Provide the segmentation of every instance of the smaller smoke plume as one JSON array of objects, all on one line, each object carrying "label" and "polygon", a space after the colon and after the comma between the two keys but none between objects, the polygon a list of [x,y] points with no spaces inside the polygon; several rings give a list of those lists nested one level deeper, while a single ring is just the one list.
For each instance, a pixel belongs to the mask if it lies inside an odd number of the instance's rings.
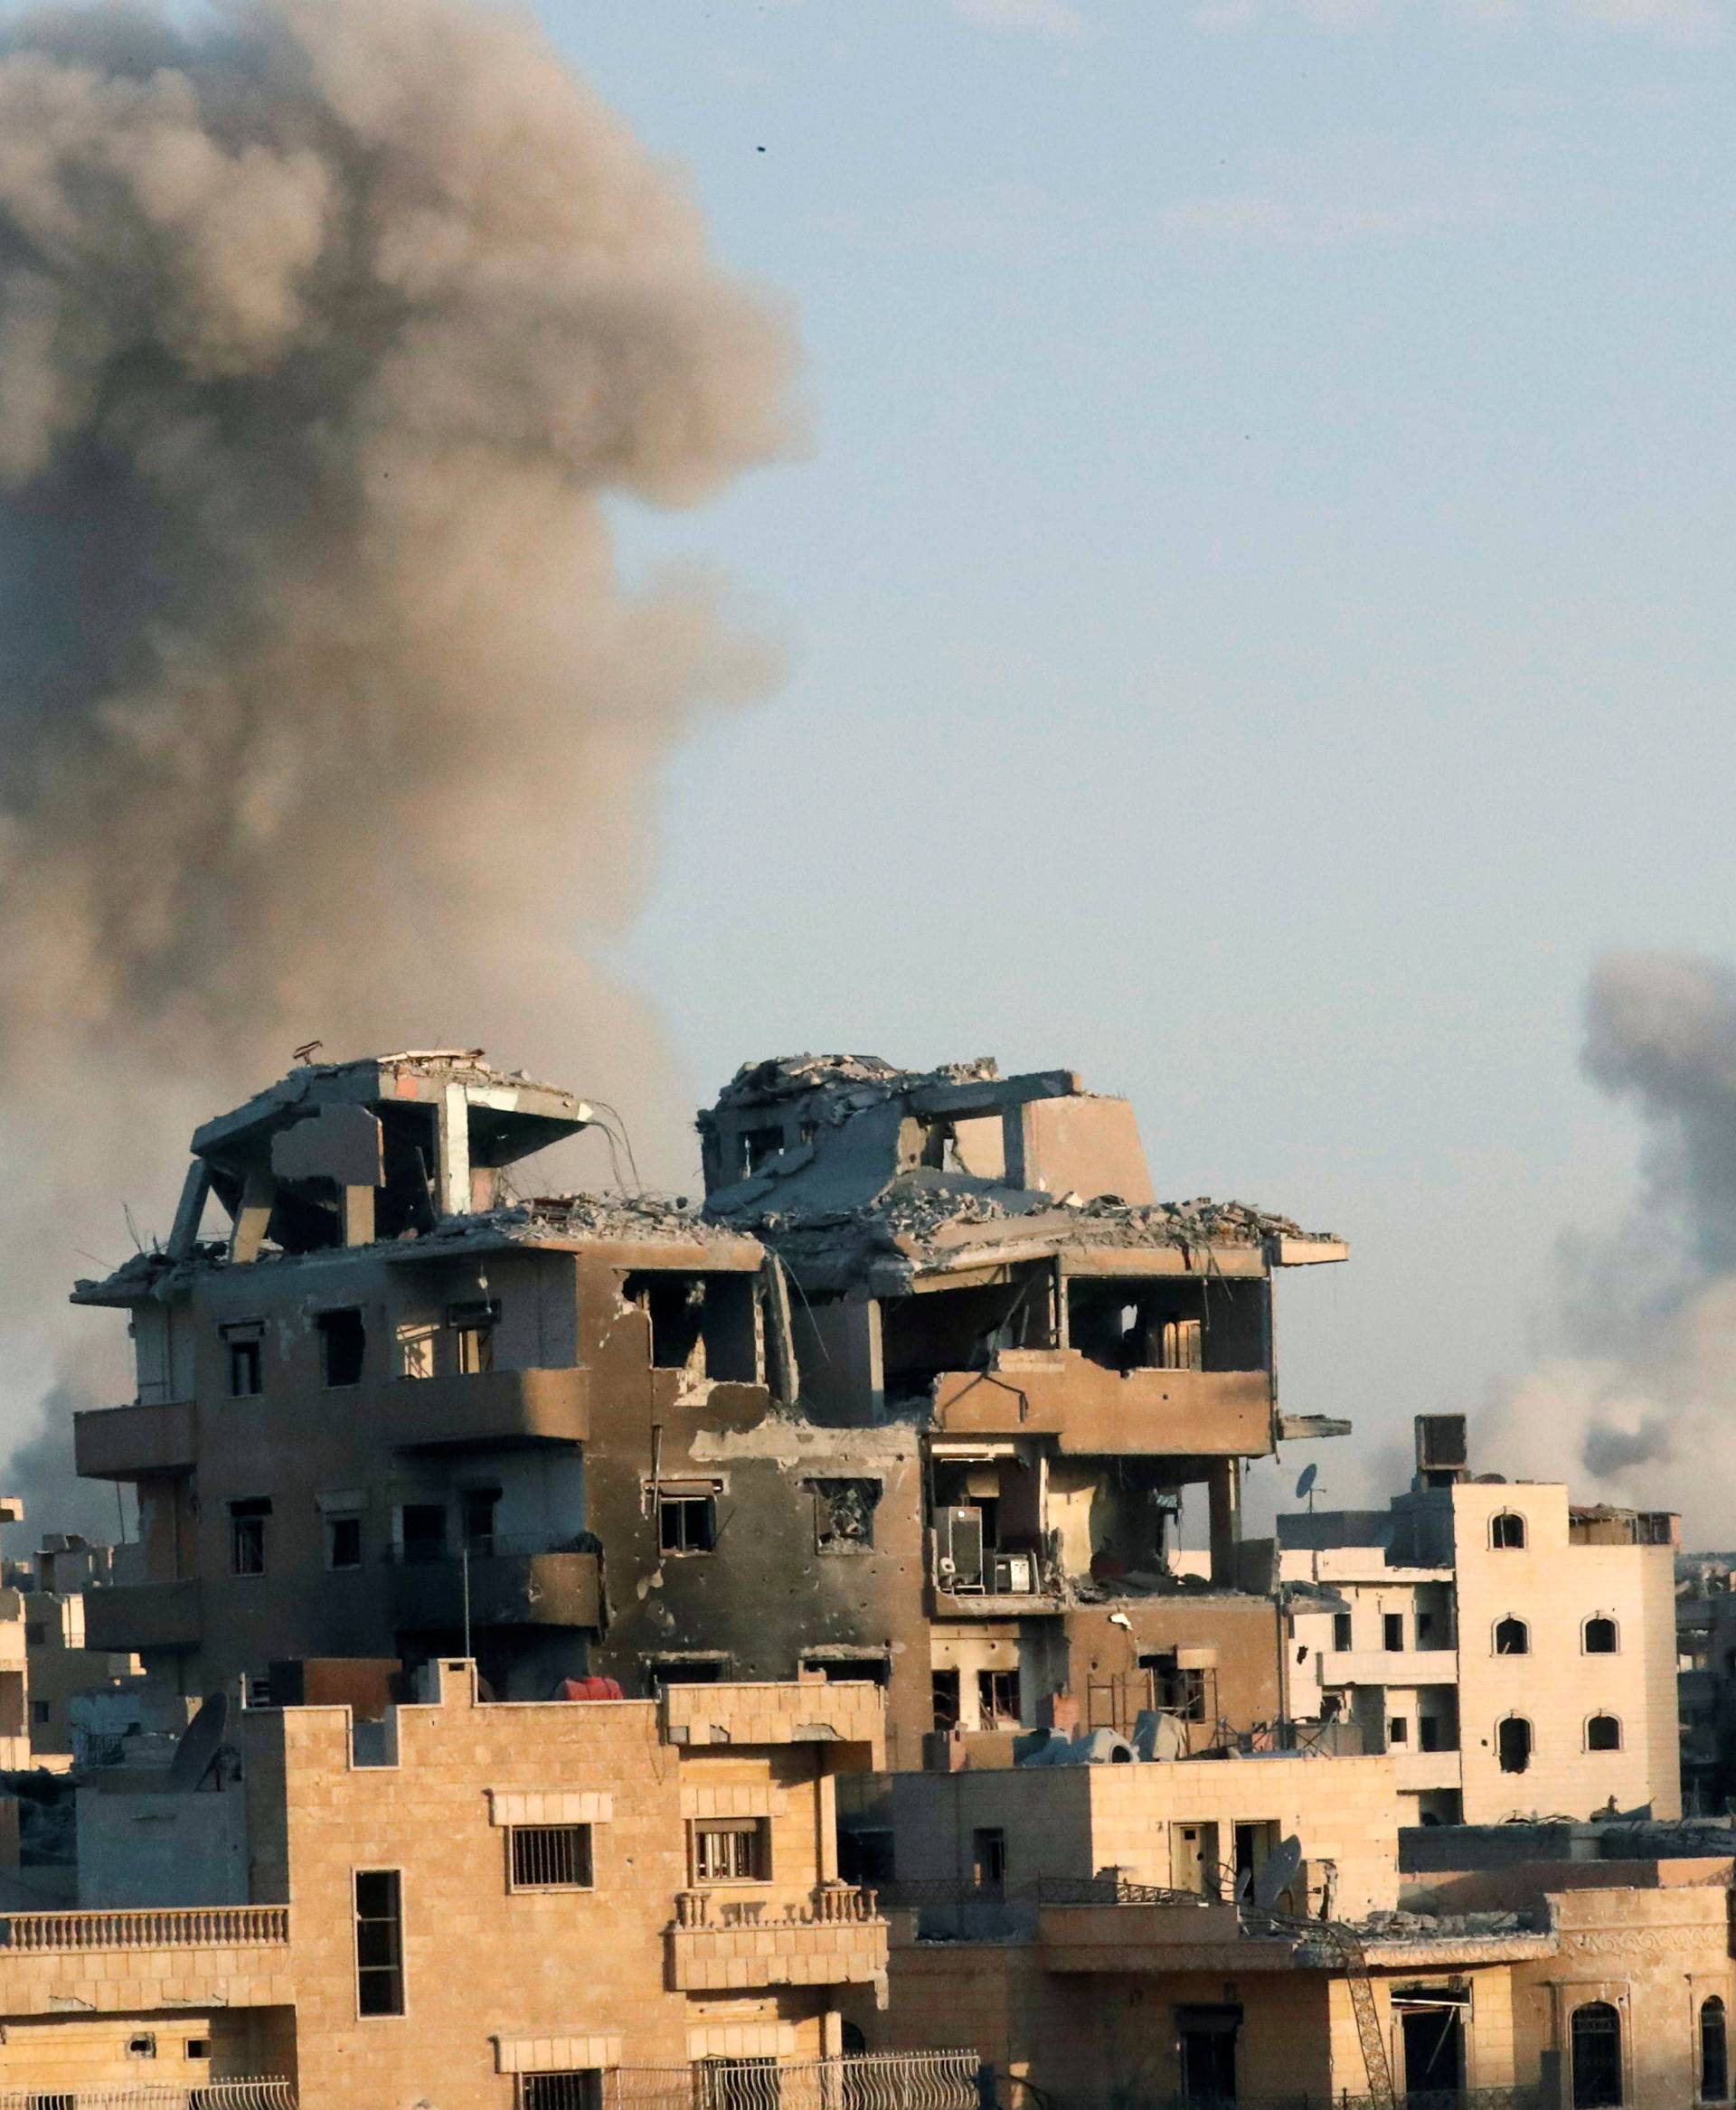
[{"label": "smaller smoke plume", "polygon": [[1689,1541],[1719,1548],[1736,1544],[1736,1502],[1719,1467],[1736,1426],[1736,970],[1712,960],[1678,954],[1619,954],[1599,962],[1588,984],[1583,1062],[1587,1074],[1609,1094],[1633,1102],[1646,1126],[1641,1190],[1617,1234],[1564,1249],[1563,1352],[1538,1364],[1482,1418],[1478,1449],[1502,1469],[1541,1478],[1570,1477],[1576,1494],[1682,1511]]}]

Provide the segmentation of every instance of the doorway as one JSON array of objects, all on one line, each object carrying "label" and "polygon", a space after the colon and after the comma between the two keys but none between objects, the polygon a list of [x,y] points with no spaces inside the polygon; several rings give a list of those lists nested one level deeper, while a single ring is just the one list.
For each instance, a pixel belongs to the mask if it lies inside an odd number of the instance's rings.
[{"label": "doorway", "polygon": [[1444,1993],[1394,2002],[1400,2011],[1407,2105],[1422,2105],[1460,2097],[1465,2087],[1465,2003],[1461,1999]]}]

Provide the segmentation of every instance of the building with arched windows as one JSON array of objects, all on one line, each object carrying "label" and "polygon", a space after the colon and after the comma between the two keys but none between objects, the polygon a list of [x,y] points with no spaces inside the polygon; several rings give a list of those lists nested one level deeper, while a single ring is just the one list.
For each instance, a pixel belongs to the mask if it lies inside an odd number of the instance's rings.
[{"label": "building with arched windows", "polygon": [[1334,1715],[1356,1725],[1363,1750],[1389,1752],[1413,1823],[1495,1823],[1527,1815],[1585,1818],[1611,1809],[1671,1818],[1681,1812],[1674,1565],[1676,1520],[1671,1513],[1572,1506],[1565,1485],[1470,1475],[1461,1417],[1425,1416],[1417,1420],[1417,1473],[1410,1490],[1382,1511],[1280,1515],[1274,1539],[1245,1549],[1288,1594],[1285,1659],[1290,1716]]}]

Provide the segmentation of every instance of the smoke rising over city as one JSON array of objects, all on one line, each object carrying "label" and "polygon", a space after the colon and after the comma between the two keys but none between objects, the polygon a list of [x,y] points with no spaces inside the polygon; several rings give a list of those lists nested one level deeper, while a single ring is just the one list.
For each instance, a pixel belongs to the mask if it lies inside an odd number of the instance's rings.
[{"label": "smoke rising over city", "polygon": [[281,1070],[297,1041],[321,1037],[329,1055],[486,1038],[495,1057],[571,1079],[640,1079],[634,1111],[658,1108],[656,1022],[582,959],[580,934],[621,924],[646,876],[658,766],[703,708],[754,692],[768,672],[700,582],[630,594],[617,575],[604,501],[619,495],[663,506],[697,503],[784,446],[792,354],[783,320],[712,262],[693,203],[519,15],[466,0],[241,0],[193,33],[135,6],[39,12],[0,34],[0,1044],[8,1069],[5,1332],[36,1392],[5,1402],[13,1436],[51,1378],[75,1395],[63,1302],[69,1280],[125,1256],[118,1201],[166,1211],[191,1126]]},{"label": "smoke rising over city", "polygon": [[1736,1514],[1716,1463],[1724,1454],[1736,1403],[1736,970],[1717,961],[1686,955],[1631,953],[1604,958],[1587,986],[1583,1069],[1603,1091],[1637,1107],[1646,1126],[1640,1191],[1614,1234],[1564,1248],[1561,1348],[1525,1376],[1484,1418],[1477,1455],[1487,1466],[1533,1477],[1569,1480],[1576,1499],[1604,1498],[1683,1510],[1685,1543],[1725,1547],[1736,1540]]}]

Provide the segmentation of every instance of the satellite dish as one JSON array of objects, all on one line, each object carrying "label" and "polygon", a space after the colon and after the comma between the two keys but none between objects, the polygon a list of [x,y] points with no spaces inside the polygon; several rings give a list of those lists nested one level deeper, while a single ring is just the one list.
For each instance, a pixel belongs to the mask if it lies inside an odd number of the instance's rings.
[{"label": "satellite dish", "polygon": [[1302,1868],[1303,1853],[1299,1840],[1293,1834],[1282,1838],[1260,1871],[1253,1887],[1253,1902],[1261,1911],[1276,1910],[1278,1902],[1295,1882]]},{"label": "satellite dish", "polygon": [[1297,1499],[1305,1499],[1311,1493],[1316,1483],[1318,1468],[1316,1464],[1311,1462],[1303,1470],[1297,1480],[1295,1492]]},{"label": "satellite dish", "polygon": [[1253,1870],[1250,1868],[1244,1867],[1237,1871],[1234,1887],[1234,1900],[1239,1905],[1246,1902],[1253,1883]]},{"label": "satellite dish", "polygon": [[227,1697],[221,1690],[205,1698],[180,1739],[169,1768],[168,1787],[172,1792],[191,1793],[199,1789],[212,1773],[222,1747],[228,1708]]}]

